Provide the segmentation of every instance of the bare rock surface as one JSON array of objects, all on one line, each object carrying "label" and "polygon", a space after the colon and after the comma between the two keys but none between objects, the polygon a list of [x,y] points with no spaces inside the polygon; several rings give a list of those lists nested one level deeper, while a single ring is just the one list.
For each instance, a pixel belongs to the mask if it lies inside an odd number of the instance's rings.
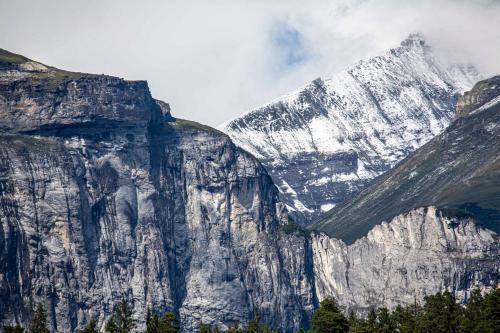
[{"label": "bare rock surface", "polygon": [[392,308],[399,304],[405,305],[421,302],[424,296],[447,290],[454,292],[458,300],[465,301],[471,289],[478,288],[484,289],[494,287],[500,275],[500,246],[497,233],[481,228],[469,218],[448,218],[431,206],[413,210],[374,227],[366,236],[349,245],[340,240],[331,238],[324,234],[316,234],[312,236],[312,243],[316,286],[319,299],[334,296],[345,309],[366,314],[372,308],[382,306]]},{"label": "bare rock surface", "polygon": [[145,82],[131,82],[116,78],[84,74],[64,74],[40,64],[26,60],[20,64],[12,63],[0,76],[0,111],[3,132],[0,137],[0,322],[28,324],[35,303],[40,302],[47,308],[51,330],[71,333],[94,317],[102,329],[114,306],[123,296],[133,305],[138,328],[142,327],[147,304],[157,312],[173,311],[179,316],[184,331],[191,332],[202,322],[223,327],[237,322],[244,323],[258,310],[264,321],[287,332],[306,324],[315,304],[312,273],[306,266],[308,244],[305,238],[282,234],[280,226],[288,220],[283,205],[277,199],[277,190],[261,164],[249,154],[234,146],[227,135],[203,125],[170,117],[168,104],[152,99]]}]

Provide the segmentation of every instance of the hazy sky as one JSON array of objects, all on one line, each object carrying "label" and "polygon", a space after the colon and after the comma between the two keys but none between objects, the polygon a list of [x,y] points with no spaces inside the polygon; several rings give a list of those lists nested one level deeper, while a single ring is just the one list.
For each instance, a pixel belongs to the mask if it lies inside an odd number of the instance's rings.
[{"label": "hazy sky", "polygon": [[83,72],[104,73],[131,79],[143,79],[148,81],[154,97],[171,103],[173,116],[194,120],[214,126],[295,89],[319,76],[328,77],[360,59],[377,54],[390,47],[395,46],[411,32],[420,31],[440,54],[452,59],[470,61],[486,74],[500,73],[500,1],[461,0],[351,0],[345,1],[327,0],[251,0],[148,1],[108,0],[0,0],[0,47],[56,67]]}]

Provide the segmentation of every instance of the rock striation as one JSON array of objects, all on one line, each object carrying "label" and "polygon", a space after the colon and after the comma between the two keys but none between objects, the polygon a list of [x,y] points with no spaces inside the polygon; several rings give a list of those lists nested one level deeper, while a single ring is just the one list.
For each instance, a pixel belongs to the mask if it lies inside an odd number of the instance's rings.
[{"label": "rock striation", "polygon": [[51,331],[73,332],[94,317],[102,329],[116,302],[125,297],[134,307],[138,327],[142,326],[147,303],[157,312],[173,311],[179,316],[184,331],[191,332],[202,322],[224,327],[237,322],[246,323],[257,309],[264,321],[287,332],[306,324],[315,304],[312,271],[307,271],[308,241],[304,238],[284,234],[279,227],[287,222],[284,207],[277,199],[277,191],[266,171],[255,158],[235,146],[225,134],[200,124],[172,118],[167,104],[153,99],[145,82],[132,82],[112,77],[63,72],[2,50],[0,77],[0,113],[1,117],[0,156],[0,324],[29,323],[35,303],[42,302],[47,310]]},{"label": "rock striation", "polygon": [[430,295],[447,289],[455,294],[459,301],[465,301],[469,295],[469,291],[474,288],[494,288],[500,276],[500,246],[497,233],[481,228],[470,218],[454,218],[446,217],[433,206],[413,210],[395,217],[389,222],[385,222],[376,226],[365,236],[350,245],[322,234],[313,234],[312,239],[316,285],[319,299],[334,296],[347,310],[367,314],[371,308],[382,306],[392,308],[399,304],[406,305],[421,301],[425,295]]},{"label": "rock striation", "polygon": [[[459,108],[463,110],[478,107],[456,119],[448,128],[395,167],[380,177],[370,186],[345,203],[336,207],[312,224],[311,228],[322,231],[333,237],[338,238],[350,243],[365,235],[376,225],[418,207],[435,206],[452,216],[471,216],[479,223],[493,231],[500,232],[500,166],[499,162],[500,150],[500,91],[493,92],[490,86],[480,82],[462,101],[467,100],[472,95],[483,96],[479,108],[474,98],[470,104],[463,102]],[[499,77],[495,77],[482,82],[495,82]],[[486,92],[481,92],[477,86],[486,88]]]},{"label": "rock striation", "polygon": [[472,111],[481,107],[487,103],[492,101],[500,95],[500,76],[493,76],[493,77],[483,80],[475,84],[471,90],[466,92],[458,99],[457,104],[456,112],[458,117],[466,116]]}]

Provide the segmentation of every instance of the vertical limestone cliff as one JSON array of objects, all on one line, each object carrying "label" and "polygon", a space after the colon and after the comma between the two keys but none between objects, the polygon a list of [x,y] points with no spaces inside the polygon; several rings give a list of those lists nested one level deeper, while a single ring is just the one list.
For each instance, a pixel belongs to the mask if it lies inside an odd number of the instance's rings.
[{"label": "vertical limestone cliff", "polygon": [[199,124],[171,118],[167,104],[153,100],[145,82],[132,82],[110,77],[64,72],[21,58],[20,63],[4,61],[0,77],[0,112],[3,132],[0,141],[0,324],[29,323],[35,303],[40,302],[47,308],[51,330],[70,333],[94,317],[102,329],[114,306],[123,296],[133,305],[139,329],[144,321],[146,305],[159,312],[172,311],[179,316],[184,332],[193,331],[202,322],[221,326],[248,321],[257,310],[266,322],[287,332],[306,323],[315,303],[312,276],[305,263],[308,244],[304,238],[282,234],[280,225],[286,223],[286,213],[277,199],[277,191],[264,169],[255,158],[234,146],[226,135]]},{"label": "vertical limestone cliff", "polygon": [[368,234],[350,245],[324,234],[316,234],[312,236],[312,243],[314,259],[314,269],[318,296],[320,300],[326,297],[334,297],[347,309],[360,313],[367,313],[370,308],[384,306],[391,308],[399,304],[410,304],[421,301],[425,295],[429,295],[445,290],[453,291],[460,301],[465,301],[471,290],[475,288],[493,288],[500,275],[500,246],[498,235],[486,229],[482,229],[469,218],[447,217],[432,207],[419,208],[395,217],[392,221],[375,226]]}]

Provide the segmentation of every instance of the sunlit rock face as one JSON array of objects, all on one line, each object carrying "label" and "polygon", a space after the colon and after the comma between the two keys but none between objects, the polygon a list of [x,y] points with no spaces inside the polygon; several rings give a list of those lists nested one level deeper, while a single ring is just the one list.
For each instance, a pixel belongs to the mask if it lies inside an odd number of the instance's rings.
[{"label": "sunlit rock face", "polygon": [[385,306],[391,308],[399,304],[407,305],[422,301],[423,297],[445,290],[453,291],[459,301],[465,301],[471,290],[477,287],[482,289],[494,287],[500,275],[500,245],[498,241],[498,235],[491,231],[481,228],[469,218],[453,218],[445,217],[432,206],[413,210],[374,227],[366,236],[349,245],[340,240],[328,237],[324,234],[316,234],[312,236],[315,278],[318,298],[335,297],[346,309],[365,314],[373,307]]},{"label": "sunlit rock face", "polygon": [[[367,236],[350,245],[324,235],[312,234],[290,224],[286,207],[266,170],[255,157],[234,145],[227,135],[206,126],[172,117],[168,104],[153,99],[145,82],[132,82],[112,77],[66,72],[0,50],[0,248],[0,324],[20,324],[27,327],[36,303],[41,302],[47,310],[50,330],[60,332],[73,332],[95,318],[102,331],[116,303],[124,297],[133,307],[138,332],[143,329],[147,305],[160,314],[170,310],[178,316],[183,332],[194,332],[200,323],[212,324],[224,329],[235,323],[245,324],[257,311],[264,322],[283,332],[291,332],[307,324],[319,299],[332,296],[338,298],[342,306],[363,312],[370,306],[408,302],[414,289],[418,298],[445,288],[454,289],[460,297],[475,286],[488,287],[498,274],[498,248],[496,235],[475,225],[471,218],[453,219],[444,217],[432,207],[414,210],[374,227]],[[331,159],[339,169],[358,163],[351,151]],[[497,128],[485,124],[490,134]]]},{"label": "sunlit rock face", "polygon": [[444,65],[434,57],[432,50],[420,35],[411,35],[397,47],[380,56],[361,61],[330,79],[317,79],[300,89],[222,125],[220,129],[229,134],[235,143],[250,152],[262,161],[280,190],[280,198],[287,205],[292,217],[299,222],[310,222],[370,184],[372,180],[391,168],[408,155],[445,129],[455,117],[455,106],[458,95],[471,87],[481,77],[471,65]]},{"label": "sunlit rock face", "polygon": [[379,178],[371,185],[345,203],[333,209],[310,227],[315,230],[312,240],[317,295],[319,299],[330,296],[335,296],[346,309],[366,313],[370,308],[383,305],[388,307],[422,301],[423,297],[447,289],[454,293],[460,301],[465,301],[471,289],[478,287],[484,289],[495,287],[500,277],[500,245],[498,233],[500,229],[500,202],[497,198],[500,192],[500,165],[497,160],[500,153],[500,91],[494,89],[498,76],[477,83],[472,91],[465,94],[457,108],[468,111],[461,113],[446,130]]},{"label": "sunlit rock face", "polygon": [[368,233],[375,226],[383,221],[389,221],[394,217],[408,212],[416,207],[434,206],[451,216],[469,216],[477,223],[496,233],[500,233],[500,165],[498,161],[500,149],[500,92],[493,83],[500,81],[498,76],[477,83],[471,91],[464,94],[457,108],[459,115],[443,132],[435,137],[425,145],[417,150],[396,166],[379,177],[370,186],[347,201],[328,212],[309,227],[313,229],[323,232],[334,238],[341,239],[350,244]]},{"label": "sunlit rock face", "polygon": [[133,305],[139,330],[143,326],[147,304],[160,314],[171,310],[179,316],[184,332],[192,332],[201,322],[225,327],[238,322],[245,324],[257,309],[264,321],[287,332],[306,324],[315,304],[312,268],[308,272],[309,245],[305,237],[282,234],[280,225],[288,223],[284,206],[277,199],[277,191],[266,171],[254,157],[234,146],[226,135],[208,127],[170,117],[168,104],[152,99],[145,82],[132,82],[110,77],[64,72],[18,57],[17,62],[5,62],[5,55],[16,56],[3,52],[0,91],[1,134],[0,139],[0,323],[28,325],[35,303],[40,302],[47,308],[50,330],[71,333],[94,317],[102,330],[115,305],[123,296]]}]

